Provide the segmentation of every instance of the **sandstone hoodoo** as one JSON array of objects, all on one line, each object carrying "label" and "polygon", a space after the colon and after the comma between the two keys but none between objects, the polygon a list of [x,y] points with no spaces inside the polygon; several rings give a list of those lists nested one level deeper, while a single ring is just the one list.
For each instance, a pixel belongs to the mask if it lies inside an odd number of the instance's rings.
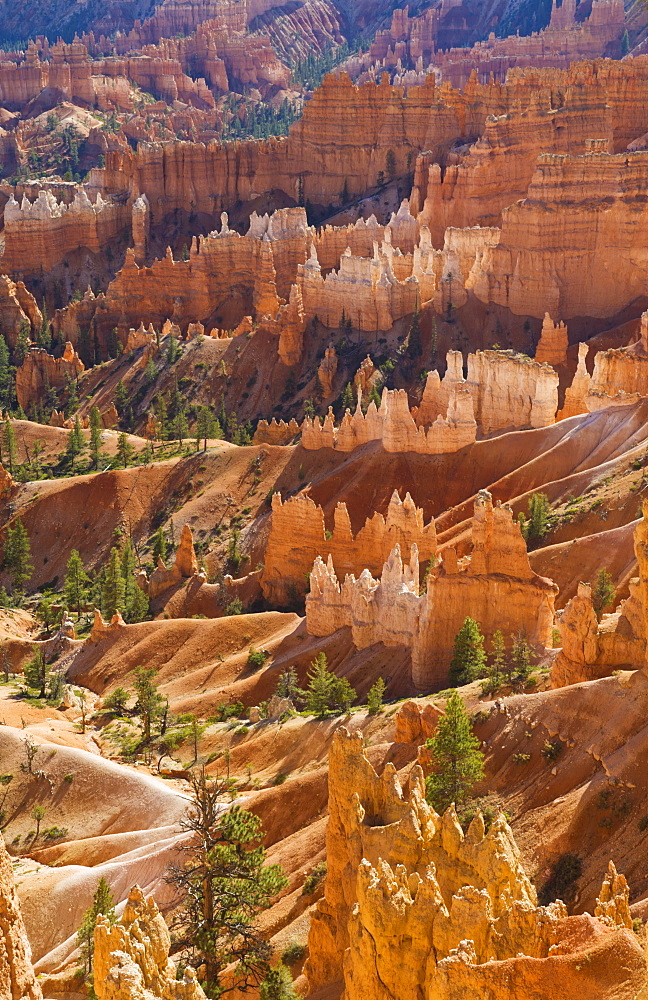
[{"label": "sandstone hoodoo", "polygon": [[382,0],[129,0],[107,4],[12,0],[0,12],[0,1000],[198,1000],[227,996],[271,1000],[647,1000],[647,927],[648,733],[648,304],[645,241],[648,176],[648,13],[634,1],[423,0],[407,7]]}]

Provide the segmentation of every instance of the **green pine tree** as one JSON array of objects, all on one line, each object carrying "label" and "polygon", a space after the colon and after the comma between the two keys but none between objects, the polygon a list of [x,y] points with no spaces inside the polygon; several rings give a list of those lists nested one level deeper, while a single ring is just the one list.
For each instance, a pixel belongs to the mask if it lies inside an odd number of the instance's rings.
[{"label": "green pine tree", "polygon": [[19,517],[12,529],[9,525],[7,529],[4,553],[4,565],[11,575],[14,592],[23,593],[25,585],[32,575],[34,567],[31,561],[31,549],[29,536]]},{"label": "green pine tree", "polygon": [[97,918],[101,914],[107,917],[110,923],[114,923],[116,919],[113,896],[109,886],[102,875],[93,896],[93,902],[84,915],[79,929],[77,933],[77,942],[80,947],[84,971],[87,976],[92,972],[94,953],[94,934]]},{"label": "green pine tree", "polygon": [[426,784],[427,799],[440,814],[452,803],[459,809],[464,805],[473,787],[483,776],[483,757],[479,741],[473,734],[470,721],[463,702],[457,691],[453,689],[447,701],[444,714],[439,720],[434,734],[426,743],[434,771],[428,778]]},{"label": "green pine tree", "polygon": [[491,644],[491,654],[489,660],[487,671],[487,680],[483,686],[486,693],[495,693],[501,685],[503,681],[506,670],[506,657],[504,637],[502,631],[498,630],[493,633]]},{"label": "green pine tree", "polygon": [[85,441],[78,414],[75,417],[74,427],[69,431],[66,451],[66,455],[72,460],[81,453],[85,446]]},{"label": "green pine tree", "polygon": [[371,687],[368,693],[367,700],[367,705],[369,714],[375,714],[381,710],[383,706],[383,698],[386,685],[384,680],[381,676]]},{"label": "green pine tree", "polygon": [[2,459],[4,463],[8,465],[10,474],[13,475],[14,466],[17,456],[17,449],[15,433],[13,426],[7,415],[4,422],[2,437]]},{"label": "green pine tree", "polygon": [[304,690],[300,688],[298,676],[295,667],[291,667],[283,670],[280,675],[275,692],[278,697],[290,699],[294,705],[304,704],[305,694]]},{"label": "green pine tree", "polygon": [[115,406],[121,419],[125,412],[128,404],[128,392],[122,380],[120,379],[115,389],[114,400]]},{"label": "green pine tree", "polygon": [[168,548],[168,542],[162,527],[159,527],[155,535],[152,555],[154,564],[156,567],[160,558],[163,563],[166,559]]},{"label": "green pine tree", "polygon": [[21,366],[30,347],[30,337],[31,329],[28,322],[23,321],[20,326],[16,346],[14,349],[14,362],[16,366]]},{"label": "green pine tree", "polygon": [[341,410],[343,414],[347,409],[353,412],[355,408],[355,402],[356,402],[351,382],[347,382],[341,398]]},{"label": "green pine tree", "polygon": [[450,664],[449,675],[449,682],[454,685],[462,685],[484,676],[486,661],[482,634],[477,623],[468,616],[465,620],[455,639],[453,656]]},{"label": "green pine tree", "polygon": [[24,671],[24,678],[25,682],[28,687],[39,691],[38,697],[43,699],[46,695],[46,688],[49,672],[42,650],[36,649],[31,659],[25,664]]},{"label": "green pine tree", "polygon": [[105,569],[102,591],[102,612],[105,618],[110,618],[118,611],[123,614],[125,607],[124,601],[125,593],[125,587],[121,564],[120,551],[115,545],[111,550],[108,563]]},{"label": "green pine tree", "polygon": [[100,455],[102,432],[102,420],[100,412],[97,406],[93,405],[90,411],[89,419],[90,425],[90,452],[93,469],[99,469]]},{"label": "green pine tree", "polygon": [[88,591],[90,580],[84,569],[78,550],[73,549],[67,563],[64,590],[67,606],[79,616],[88,599]]},{"label": "green pine tree", "polygon": [[529,499],[528,504],[529,518],[527,524],[527,537],[530,542],[541,541],[545,536],[549,529],[549,518],[551,510],[550,502],[548,496],[543,493],[537,493],[532,495]]},{"label": "green pine tree", "polygon": [[616,592],[611,574],[607,568],[603,567],[599,570],[592,589],[592,603],[598,620],[600,621],[604,610],[612,605],[616,596]]},{"label": "green pine tree", "polygon": [[123,468],[126,468],[135,450],[128,440],[128,436],[125,432],[121,432],[118,436],[117,451],[118,458]]},{"label": "green pine tree", "polygon": [[260,1000],[298,1000],[298,995],[295,990],[289,969],[283,963],[279,963],[269,970],[260,985],[259,992]]}]

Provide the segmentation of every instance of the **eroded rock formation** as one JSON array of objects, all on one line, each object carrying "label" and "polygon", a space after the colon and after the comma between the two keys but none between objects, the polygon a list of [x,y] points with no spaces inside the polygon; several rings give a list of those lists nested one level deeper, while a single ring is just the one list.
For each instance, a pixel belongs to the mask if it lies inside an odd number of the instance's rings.
[{"label": "eroded rock formation", "polygon": [[0,835],[0,1000],[42,1000],[42,991],[31,966],[31,951],[14,886],[14,873],[11,859],[7,852],[1,832]]},{"label": "eroded rock formation", "polygon": [[171,568],[167,569],[161,559],[158,560],[158,565],[149,578],[147,591],[149,596],[152,599],[165,591],[198,573],[198,563],[194,549],[192,532],[188,524],[184,524],[180,540],[176,550],[175,559]]},{"label": "eroded rock formation", "polygon": [[643,667],[646,656],[646,640],[648,633],[648,590],[645,583],[648,578],[648,553],[646,545],[648,530],[648,502],[642,501],[642,517],[634,533],[635,554],[638,562],[639,576],[629,580],[630,595],[614,612],[602,615],[599,623],[592,602],[592,590],[589,584],[581,582],[575,595],[568,603],[558,619],[561,647],[551,669],[551,684],[555,688],[610,675],[614,669],[624,668],[629,669]]},{"label": "eroded rock formation", "polygon": [[166,1000],[204,1000],[205,995],[191,967],[185,967],[182,979],[177,979],[176,965],[169,957],[171,938],[167,926],[152,897],[146,899],[138,885],[131,889],[121,920],[112,926],[107,918],[100,914],[95,927],[94,970],[95,989],[99,1000],[150,1000],[157,997]]},{"label": "eroded rock formation", "polygon": [[568,331],[564,323],[555,324],[548,313],[545,313],[539,342],[535,354],[535,362],[547,364],[555,367],[562,364],[566,361],[566,353],[568,345]]},{"label": "eroded rock formation", "polygon": [[55,358],[42,348],[31,347],[25,356],[23,363],[16,371],[16,394],[19,405],[26,411],[30,406],[43,398],[46,388],[64,389],[70,382],[74,382],[86,368],[71,343],[67,341],[62,358]]},{"label": "eroded rock formation", "polygon": [[416,507],[408,493],[403,502],[394,491],[385,515],[375,512],[354,535],[346,505],[340,502],[335,508],[332,531],[326,531],[324,513],[307,495],[300,495],[282,502],[280,494],[274,493],[272,504],[272,523],[267,545],[261,582],[264,598],[281,607],[305,591],[305,579],[318,556],[327,561],[330,555],[337,576],[341,580],[347,573],[360,574],[364,568],[378,575],[394,546],[399,543],[402,551],[408,551],[413,544],[417,545],[420,562],[425,563],[436,555],[436,537],[434,521],[424,524],[422,510]]},{"label": "eroded rock formation", "polygon": [[[537,993],[567,1000],[571,976],[583,969],[582,988],[588,997],[603,999],[613,978],[607,973],[600,977],[601,960],[613,965],[615,977],[639,991],[645,981],[646,969],[641,947],[625,925],[624,892],[618,876],[608,876],[600,897],[606,923],[587,916],[569,917],[562,901],[538,908],[535,889],[525,873],[513,835],[503,815],[495,819],[487,833],[479,812],[464,835],[452,806],[441,817],[426,803],[423,771],[416,764],[403,787],[391,762],[379,777],[364,753],[362,735],[336,730],[329,757],[329,819],[327,829],[328,870],[324,896],[311,919],[307,976],[311,990],[343,979],[345,1000],[409,1000],[416,995],[442,999],[495,997],[508,1000]],[[589,969],[582,955],[596,948],[604,952]]]},{"label": "eroded rock formation", "polygon": [[549,580],[536,575],[530,567],[526,545],[510,509],[493,504],[489,493],[481,491],[475,503],[472,531],[472,554],[458,562],[455,549],[445,548],[442,562],[429,573],[426,593],[419,595],[419,563],[417,546],[412,544],[409,564],[402,562],[400,546],[394,547],[377,581],[366,568],[357,579],[351,574],[339,583],[330,554],[326,565],[320,556],[314,562],[306,604],[307,629],[311,635],[328,635],[348,625],[358,650],[382,641],[387,646],[404,646],[412,651],[412,683],[421,692],[445,686],[455,637],[467,616],[473,617],[489,640],[497,629],[508,638],[522,631],[533,645],[550,646],[557,586]]}]

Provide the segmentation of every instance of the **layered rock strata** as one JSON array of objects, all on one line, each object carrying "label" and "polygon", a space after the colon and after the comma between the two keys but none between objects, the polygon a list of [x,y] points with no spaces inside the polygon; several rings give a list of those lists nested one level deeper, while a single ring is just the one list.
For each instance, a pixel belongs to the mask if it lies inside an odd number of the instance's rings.
[{"label": "layered rock strata", "polygon": [[42,348],[31,347],[25,356],[23,363],[16,371],[16,395],[19,405],[26,411],[30,406],[43,398],[47,388],[62,389],[72,382],[86,369],[71,343],[67,341],[62,358],[55,358]]},{"label": "layered rock strata", "polygon": [[564,323],[555,324],[548,313],[545,313],[539,342],[535,354],[535,362],[546,364],[556,367],[565,363],[568,344],[568,330]]},{"label": "layered rock strata", "polygon": [[177,548],[173,565],[168,570],[159,557],[157,567],[151,574],[146,587],[146,591],[151,599],[198,573],[199,569],[193,543],[193,538],[190,526],[185,524],[182,530],[180,541]]},{"label": "layered rock strata", "polygon": [[513,835],[503,815],[498,816],[487,831],[479,811],[464,835],[452,806],[441,817],[426,803],[423,770],[417,765],[411,770],[407,784],[402,785],[391,762],[379,777],[364,753],[362,736],[339,728],[335,734],[329,756],[329,819],[327,829],[327,877],[324,895],[311,919],[307,976],[311,992],[342,979],[344,1000],[407,1000],[418,995],[443,1000],[492,997],[507,1000],[536,993],[565,1000],[573,994],[567,984],[582,970],[580,982],[585,995],[597,1000],[612,997],[619,984],[629,985],[628,997],[644,985],[646,970],[642,949],[624,923],[623,888],[609,871],[599,904],[605,923],[587,915],[569,918],[561,900],[538,908],[535,888],[525,873]]},{"label": "layered rock strata", "polygon": [[304,594],[305,581],[317,556],[326,561],[331,558],[336,576],[341,579],[347,574],[360,574],[365,567],[370,573],[378,575],[395,545],[400,545],[402,551],[408,551],[413,544],[417,546],[421,563],[426,563],[436,555],[436,537],[434,521],[424,524],[422,509],[416,507],[408,493],[403,502],[394,491],[385,515],[378,512],[368,519],[354,536],[346,504],[340,503],[335,507],[332,531],[326,531],[324,513],[307,495],[300,495],[282,502],[280,494],[274,493],[272,504],[272,522],[265,553],[261,584],[264,597],[278,607],[287,604],[295,594]]},{"label": "layered rock strata", "polygon": [[409,564],[402,562],[400,546],[394,547],[377,580],[365,568],[358,578],[351,574],[339,582],[330,554],[326,564],[318,555],[310,577],[310,591],[306,598],[306,623],[309,634],[324,636],[349,626],[356,649],[362,649],[381,642],[388,646],[402,646],[411,650],[413,687],[424,692],[445,686],[456,635],[468,615],[476,620],[488,642],[498,629],[508,640],[522,631],[535,646],[550,646],[558,586],[532,572],[524,540],[509,508],[493,505],[491,495],[482,490],[475,503],[472,531],[472,554],[458,561],[455,548],[445,548],[442,563],[430,571],[425,593],[419,594],[419,559],[416,544],[411,547]]}]

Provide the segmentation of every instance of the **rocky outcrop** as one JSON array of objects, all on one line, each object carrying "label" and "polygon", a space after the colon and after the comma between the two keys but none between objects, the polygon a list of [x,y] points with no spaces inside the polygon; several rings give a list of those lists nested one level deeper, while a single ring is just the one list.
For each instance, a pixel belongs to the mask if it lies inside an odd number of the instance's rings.
[{"label": "rocky outcrop", "polygon": [[300,426],[294,418],[287,422],[273,418],[269,422],[263,419],[258,422],[253,439],[253,444],[286,445],[296,437],[300,430]]},{"label": "rocky outcrop", "polygon": [[17,894],[14,885],[14,875],[12,863],[0,832],[0,999],[5,1000],[42,1000],[42,991],[31,966],[31,950],[21,913]]},{"label": "rocky outcrop", "polygon": [[67,341],[62,358],[55,358],[42,348],[31,347],[25,356],[23,363],[16,371],[16,395],[19,404],[26,412],[30,406],[43,398],[46,388],[62,389],[75,380],[86,369],[71,343]]},{"label": "rocky outcrop", "polygon": [[465,384],[453,387],[449,394],[446,410],[426,426],[418,423],[409,408],[407,394],[404,390],[383,390],[380,408],[371,401],[365,415],[362,411],[360,399],[353,415],[347,410],[339,428],[335,427],[331,408],[322,424],[318,418],[306,418],[303,423],[301,445],[308,450],[331,448],[346,452],[373,441],[378,441],[387,452],[415,452],[425,454],[439,454],[457,451],[475,442],[477,430],[471,393]]},{"label": "rocky outcrop", "polygon": [[411,650],[413,685],[422,692],[445,686],[456,634],[468,615],[476,620],[488,642],[499,629],[508,640],[522,631],[533,645],[550,646],[554,615],[554,603],[558,588],[549,580],[538,576],[531,571],[525,542],[509,508],[493,505],[490,494],[483,490],[476,499],[472,529],[472,554],[459,562],[455,549],[445,548],[442,562],[429,573],[426,592],[419,595],[419,564],[417,547],[412,544],[409,564],[403,564],[400,547],[396,546],[385,563],[379,581],[366,568],[357,579],[351,574],[339,583],[330,555],[326,565],[320,556],[314,562],[306,604],[307,631],[313,635],[329,635],[343,627],[350,627],[355,648],[362,649],[381,642],[388,646],[403,646]]},{"label": "rocky outcrop", "polygon": [[593,606],[591,585],[580,582],[577,592],[558,617],[561,647],[551,668],[551,685],[555,688],[608,676],[617,668],[631,669],[643,666],[646,656],[646,641],[648,634],[648,589],[645,584],[648,577],[648,557],[645,539],[648,534],[648,504],[645,500],[642,505],[643,516],[634,533],[635,552],[639,566],[639,576],[628,581],[630,594],[613,613],[603,614],[599,623]]},{"label": "rocky outcrop", "polygon": [[591,381],[591,377],[587,369],[586,361],[590,346],[581,342],[578,349],[578,364],[571,385],[566,388],[563,408],[559,412],[557,418],[558,420],[588,412],[587,400],[589,395]]},{"label": "rocky outcrop", "polygon": [[325,350],[324,356],[318,368],[318,378],[324,401],[333,395],[333,382],[337,369],[338,362],[335,348],[331,343]]},{"label": "rocky outcrop", "polygon": [[15,348],[21,328],[25,329],[30,337],[42,326],[42,315],[33,296],[21,281],[15,282],[4,273],[0,278],[0,321],[2,333],[11,349]]},{"label": "rocky outcrop", "polygon": [[484,351],[468,355],[468,375],[467,384],[472,394],[476,419],[484,434],[511,428],[534,427],[544,427],[554,423],[558,402],[558,376],[550,365],[540,364],[524,355],[510,351]]},{"label": "rocky outcrop", "polygon": [[600,894],[596,901],[595,916],[612,927],[625,927],[631,929],[633,925],[629,903],[629,888],[625,877],[617,871],[613,861],[610,861],[606,875],[603,882]]},{"label": "rocky outcrop", "polygon": [[539,342],[535,354],[535,362],[546,364],[556,367],[565,363],[568,344],[568,331],[564,323],[555,324],[548,313],[545,313]]},{"label": "rocky outcrop", "polygon": [[168,570],[160,558],[158,561],[158,565],[149,578],[147,592],[151,599],[198,573],[199,568],[194,549],[192,531],[187,523],[183,527],[180,541],[177,547],[173,566]]},{"label": "rocky outcrop", "polygon": [[157,997],[166,1000],[204,1000],[205,995],[191,967],[185,967],[182,978],[178,979],[176,965],[169,957],[171,938],[168,928],[153,898],[146,899],[138,885],[131,889],[121,920],[114,925],[102,914],[97,919],[94,941],[94,981],[98,1000],[152,1000]]},{"label": "rocky outcrop", "polygon": [[332,531],[326,531],[324,513],[307,495],[300,495],[282,502],[280,494],[274,493],[272,504],[272,522],[265,553],[261,584],[264,597],[273,604],[283,606],[305,591],[305,580],[317,556],[326,561],[330,558],[339,580],[349,573],[359,575],[364,568],[377,575],[397,543],[407,552],[414,543],[418,548],[420,561],[425,563],[436,555],[436,537],[434,521],[424,524],[422,510],[416,507],[408,493],[402,502],[394,491],[385,515],[375,512],[354,535],[346,505],[340,502],[335,508]]},{"label": "rocky outcrop", "polygon": [[[620,931],[587,916],[570,918],[562,901],[538,908],[535,889],[524,870],[514,837],[503,815],[498,816],[487,831],[479,811],[464,834],[452,806],[441,817],[426,803],[423,773],[418,764],[412,768],[407,783],[402,785],[391,762],[379,777],[365,755],[362,736],[337,729],[329,754],[329,818],[326,837],[328,870],[324,896],[312,916],[306,972],[311,992],[343,978],[345,1000],[364,1000],[368,997],[400,1000],[424,995],[440,1000],[493,997],[509,1000],[530,996],[540,982],[539,996],[566,998],[572,995],[559,985],[584,968],[583,988],[587,997],[611,997],[610,983],[625,983],[628,975],[636,991],[645,982],[645,962],[641,948],[624,926]],[[592,971],[582,957],[595,947],[605,949]],[[598,987],[601,960],[608,962],[604,987]],[[614,884],[615,898],[622,897],[621,886]],[[558,984],[558,991],[551,991],[550,982]]]},{"label": "rocky outcrop", "polygon": [[438,720],[443,713],[431,702],[421,705],[413,701],[407,701],[401,705],[395,716],[395,724],[394,743],[412,743],[419,744],[431,737],[435,730]]}]

